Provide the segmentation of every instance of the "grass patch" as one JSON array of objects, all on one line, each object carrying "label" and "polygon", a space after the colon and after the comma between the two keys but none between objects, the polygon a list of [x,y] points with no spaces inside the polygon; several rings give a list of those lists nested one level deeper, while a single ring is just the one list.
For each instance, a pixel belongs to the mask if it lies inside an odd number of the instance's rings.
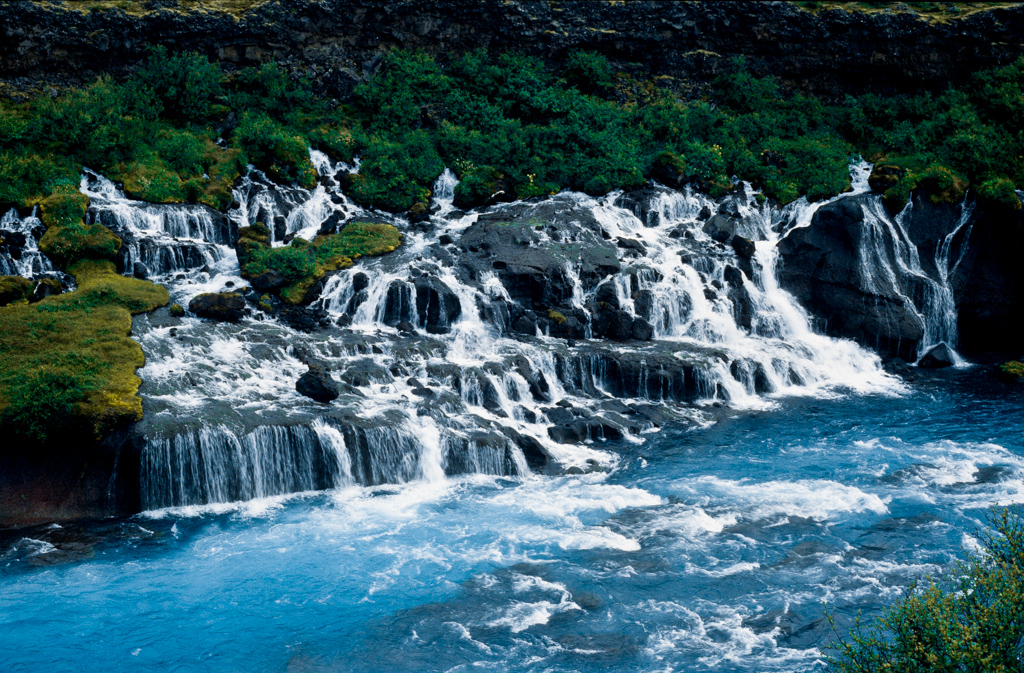
[{"label": "grass patch", "polygon": [[317,237],[311,242],[296,238],[288,246],[274,247],[269,246],[269,231],[262,225],[240,229],[239,258],[244,277],[252,279],[272,271],[279,275],[283,284],[277,290],[281,298],[292,304],[301,304],[313,299],[307,295],[311,287],[327,273],[349,267],[360,257],[381,255],[394,251],[401,243],[402,235],[393,225],[355,222],[346,225],[338,234]]},{"label": "grass patch", "polygon": [[109,261],[82,261],[70,268],[80,286],[76,291],[48,298],[31,305],[12,305],[0,309],[0,427],[5,434],[17,438],[18,442],[5,442],[3,446],[14,448],[15,444],[49,445],[78,441],[93,441],[119,425],[142,419],[142,405],[137,393],[140,381],[134,372],[145,363],[141,347],[130,338],[131,314],[148,311],[168,303],[167,289],[152,283],[118,275]]}]

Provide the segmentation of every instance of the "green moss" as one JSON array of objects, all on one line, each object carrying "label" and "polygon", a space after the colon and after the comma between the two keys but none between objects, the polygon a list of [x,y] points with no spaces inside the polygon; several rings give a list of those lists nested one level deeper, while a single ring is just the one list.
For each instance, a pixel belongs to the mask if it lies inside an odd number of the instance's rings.
[{"label": "green moss", "polygon": [[179,175],[170,168],[158,153],[152,152],[144,155],[137,161],[117,168],[110,176],[122,183],[126,194],[133,198],[154,203],[179,203],[187,200],[188,192]]},{"label": "green moss", "polygon": [[969,182],[948,167],[936,164],[931,164],[923,171],[918,174],[916,179],[917,187],[926,191],[932,203],[947,203],[954,204],[963,201]]},{"label": "green moss", "polygon": [[32,282],[19,276],[0,276],[0,306],[5,306],[9,304],[23,302],[28,302],[32,291]]},{"label": "green moss", "polygon": [[1015,382],[1024,381],[1024,363],[1017,361],[1010,361],[999,365],[996,371],[1000,379],[1009,382]]},{"label": "green moss", "polygon": [[121,240],[107,228],[100,225],[73,224],[65,226],[49,227],[39,242],[39,249],[48,255],[63,267],[82,259],[114,259],[122,244]]},{"label": "green moss", "polygon": [[996,212],[1013,212],[1021,210],[1022,204],[1016,193],[1013,182],[1005,178],[994,178],[984,182],[977,187],[978,202],[985,209]]},{"label": "green moss", "polygon": [[173,317],[180,318],[185,316],[185,310],[179,303],[174,303],[169,306],[169,314]]},{"label": "green moss", "polygon": [[352,266],[354,260],[364,256],[374,256],[392,252],[401,244],[402,236],[393,225],[355,222],[349,224],[336,234],[318,237],[311,242],[296,238],[288,246],[274,247],[269,246],[269,230],[260,223],[240,230],[239,258],[244,278],[254,278],[272,270],[284,277],[285,284],[279,291],[280,297],[291,304],[301,304],[309,300],[308,291],[327,273]]},{"label": "green moss", "polygon": [[83,221],[88,209],[89,202],[88,198],[73,186],[69,184],[57,186],[49,195],[39,203],[40,211],[40,219],[47,228],[64,226],[77,224]]},{"label": "green moss", "polygon": [[561,313],[553,309],[548,311],[548,319],[555,321],[559,325],[563,325],[566,321],[566,317]]},{"label": "green moss", "polygon": [[130,338],[131,314],[151,310],[168,302],[167,290],[150,282],[116,275],[113,264],[105,261],[84,261],[70,268],[80,286],[76,291],[52,297],[30,305],[14,305],[0,308],[0,424],[4,433],[24,443],[46,444],[59,442],[92,441],[120,424],[139,420],[142,415],[141,399],[136,395],[140,381],[134,371],[145,363],[141,347]]}]

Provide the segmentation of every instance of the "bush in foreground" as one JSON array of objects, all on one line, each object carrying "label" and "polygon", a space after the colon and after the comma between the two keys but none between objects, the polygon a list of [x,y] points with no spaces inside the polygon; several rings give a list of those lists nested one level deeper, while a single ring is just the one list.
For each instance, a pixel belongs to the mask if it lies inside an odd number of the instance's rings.
[{"label": "bush in foreground", "polygon": [[931,582],[922,590],[913,586],[908,596],[890,608],[869,628],[856,627],[849,640],[840,639],[834,647],[838,652],[829,662],[831,670],[842,673],[1013,673],[1024,669],[1024,521],[1017,512],[1005,510],[992,517],[993,530],[982,536],[983,551],[971,555],[945,578]]}]

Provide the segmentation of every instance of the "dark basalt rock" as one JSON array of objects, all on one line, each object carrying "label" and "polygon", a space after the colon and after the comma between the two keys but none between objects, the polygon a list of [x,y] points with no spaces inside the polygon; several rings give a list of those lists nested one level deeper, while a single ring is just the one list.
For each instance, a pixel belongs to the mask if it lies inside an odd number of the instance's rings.
[{"label": "dark basalt rock", "polygon": [[461,304],[457,295],[441,280],[432,276],[420,276],[413,281],[416,293],[416,308],[419,319],[419,326],[425,329],[428,333],[437,334],[444,334],[451,331],[451,326],[461,315]]},{"label": "dark basalt rock", "polygon": [[198,295],[189,302],[189,310],[198,316],[214,320],[226,322],[237,322],[243,317],[246,306],[245,300],[241,294],[236,292],[226,292],[222,293],[210,293]]},{"label": "dark basalt rock", "polygon": [[54,278],[39,278],[36,282],[33,292],[32,301],[39,301],[46,297],[58,295],[63,292],[63,287],[60,281]]},{"label": "dark basalt rock", "polygon": [[864,211],[873,195],[861,195],[842,199],[821,207],[815,214],[809,226],[791,231],[779,244],[780,262],[779,276],[781,286],[793,294],[802,305],[821,320],[826,332],[832,335],[852,338],[887,355],[911,359],[924,332],[923,321],[913,307],[908,307],[903,297],[889,289],[868,287],[863,282],[859,252],[867,233]]},{"label": "dark basalt rock", "polygon": [[284,275],[273,269],[269,269],[261,274],[250,279],[252,286],[257,290],[263,292],[271,292],[280,289],[288,284],[288,280]]},{"label": "dark basalt rock", "polygon": [[953,352],[946,344],[942,343],[929,349],[921,358],[918,362],[918,366],[922,368],[935,369],[948,367],[955,364],[955,358]]},{"label": "dark basalt rock", "polygon": [[740,258],[749,260],[753,257],[756,248],[754,242],[749,239],[739,236],[734,236],[731,241],[732,248]]},{"label": "dark basalt rock", "polygon": [[308,371],[298,378],[295,389],[302,395],[323,403],[328,403],[339,397],[338,385],[324,368],[315,364],[309,366]]}]

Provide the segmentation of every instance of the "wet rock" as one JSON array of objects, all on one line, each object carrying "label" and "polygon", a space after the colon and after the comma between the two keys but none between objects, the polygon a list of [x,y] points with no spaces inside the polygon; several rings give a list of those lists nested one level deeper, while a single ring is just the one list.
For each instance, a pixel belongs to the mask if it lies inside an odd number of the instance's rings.
[{"label": "wet rock", "polygon": [[416,334],[416,329],[415,325],[411,322],[407,321],[403,321],[398,323],[399,324],[395,327],[402,333],[407,335]]},{"label": "wet rock", "polygon": [[437,334],[444,334],[451,331],[451,326],[460,315],[462,310],[458,296],[441,280],[432,276],[419,276],[414,282],[416,293],[416,309],[420,324],[428,333]]},{"label": "wet rock", "polygon": [[145,279],[149,277],[150,273],[148,267],[144,263],[140,262],[135,262],[132,269],[133,276],[138,279]]},{"label": "wet rock", "polygon": [[218,321],[229,322],[237,322],[243,317],[246,306],[246,302],[241,294],[236,292],[224,292],[222,293],[211,293],[201,294],[192,299],[189,304],[189,310],[198,316]]},{"label": "wet rock", "polygon": [[[878,207],[870,200],[878,198],[871,195],[845,197],[816,210],[809,226],[792,230],[779,244],[780,263],[779,274],[780,285],[795,296],[799,303],[820,320],[827,334],[855,339],[865,345],[876,349],[884,355],[912,359],[925,330],[919,313],[906,302],[905,296],[923,295],[924,288],[917,286],[921,279],[907,278],[905,288],[892,288],[890,284],[875,284],[865,277],[859,250],[871,235],[872,224],[866,218],[877,217],[871,209]],[[890,258],[893,250],[884,248],[882,254]],[[895,269],[897,262],[889,260],[889,264]]]},{"label": "wet rock", "polygon": [[252,287],[261,292],[271,292],[279,289],[288,284],[288,280],[284,275],[273,269],[269,269],[261,274],[250,279]]},{"label": "wet rock", "polygon": [[418,223],[428,221],[430,216],[428,204],[422,202],[417,202],[410,208],[407,214],[411,223]]},{"label": "wet rock", "polygon": [[319,365],[311,365],[306,373],[299,377],[296,383],[296,390],[302,395],[323,403],[328,403],[339,397],[338,385],[324,368]]},{"label": "wet rock", "polygon": [[631,338],[640,341],[648,341],[652,339],[654,334],[654,328],[648,321],[642,318],[637,318],[633,320],[631,327]]},{"label": "wet rock", "polygon": [[926,352],[918,362],[918,367],[929,369],[935,369],[948,367],[956,363],[955,357],[953,351],[944,343],[932,347]]},{"label": "wet rock", "polygon": [[731,245],[738,256],[743,259],[749,260],[753,257],[756,248],[754,242],[749,239],[739,236],[734,236],[731,241]]},{"label": "wet rock", "polygon": [[47,297],[61,294],[63,291],[63,287],[60,281],[54,278],[39,278],[36,282],[33,292],[32,301],[39,301]]},{"label": "wet rock", "polygon": [[393,376],[386,368],[369,358],[363,358],[349,365],[339,377],[342,381],[356,387],[367,387],[374,383],[381,384],[386,384],[394,382]]},{"label": "wet rock", "polygon": [[351,281],[353,293],[357,293],[368,288],[369,284],[369,277],[364,272],[357,272],[352,275]]},{"label": "wet rock", "polygon": [[653,291],[649,290],[640,290],[632,295],[632,299],[634,303],[634,307],[637,315],[645,320],[651,322],[654,314],[655,298]]},{"label": "wet rock", "polygon": [[415,318],[415,306],[412,288],[409,283],[397,280],[390,283],[387,289],[385,299],[385,305],[382,317],[382,323],[392,326],[396,326],[402,322],[412,322]]},{"label": "wet rock", "polygon": [[642,256],[647,256],[647,249],[642,243],[634,239],[624,238],[618,238],[617,243],[618,247],[633,251]]}]

